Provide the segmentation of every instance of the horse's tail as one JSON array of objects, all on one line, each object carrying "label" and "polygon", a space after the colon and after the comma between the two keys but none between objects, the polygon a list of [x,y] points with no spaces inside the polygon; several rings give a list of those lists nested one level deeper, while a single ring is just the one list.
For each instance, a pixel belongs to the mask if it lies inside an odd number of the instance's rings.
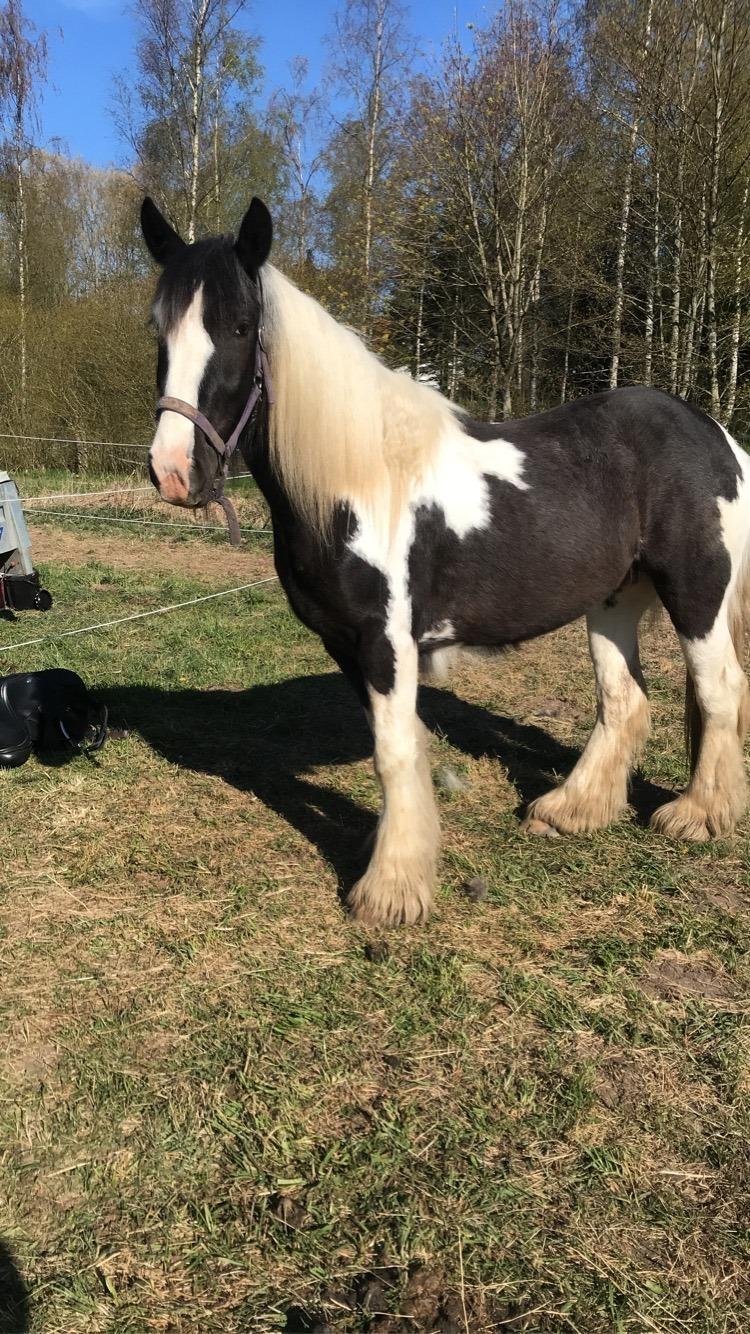
[{"label": "horse's tail", "polygon": [[[750,536],[727,608],[728,627],[736,656],[744,673],[747,637],[750,633]],[[701,745],[703,722],[692,676],[688,669],[686,676],[684,725],[686,750],[691,774],[695,770]],[[737,720],[738,735],[742,741],[750,728],[750,687],[745,676]]]}]

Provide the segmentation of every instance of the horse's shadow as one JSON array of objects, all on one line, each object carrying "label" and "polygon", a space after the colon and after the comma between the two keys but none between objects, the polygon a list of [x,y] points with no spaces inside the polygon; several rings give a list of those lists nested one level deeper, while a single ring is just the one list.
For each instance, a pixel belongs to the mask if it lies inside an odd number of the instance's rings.
[{"label": "horse's shadow", "polygon": [[[315,780],[316,768],[346,764],[370,756],[373,742],[362,710],[350,686],[338,672],[332,672],[253,687],[243,692],[220,690],[164,690],[145,685],[97,691],[108,707],[112,725],[134,730],[170,762],[200,773],[216,774],[240,790],[250,792],[302,833],[333,866],[344,889],[361,873],[366,859],[367,836],[374,830],[374,816],[346,796]],[[520,797],[518,811],[572,768],[580,753],[534,725],[523,724],[460,699],[450,691],[426,687],[420,693],[420,712],[427,725],[467,757],[496,759],[506,770]],[[644,819],[668,794],[637,776],[631,797],[639,818]]]},{"label": "horse's shadow", "polygon": [[0,1240],[0,1334],[24,1334],[29,1328],[29,1299],[28,1290],[19,1270],[11,1248],[4,1241]]}]

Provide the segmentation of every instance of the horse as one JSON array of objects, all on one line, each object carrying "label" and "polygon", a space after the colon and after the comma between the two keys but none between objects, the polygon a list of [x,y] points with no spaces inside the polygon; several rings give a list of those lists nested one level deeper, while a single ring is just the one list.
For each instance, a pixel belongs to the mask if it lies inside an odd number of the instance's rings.
[{"label": "horse", "polygon": [[151,313],[158,341],[159,416],[149,455],[150,476],[164,501],[195,508],[218,496],[230,443],[237,444],[271,510],[276,571],[291,607],[352,683],[370,719],[382,805],[368,867],[346,897],[354,919],[380,927],[422,922],[430,911],[439,853],[439,824],[417,694],[420,675],[444,675],[458,649],[498,650],[532,639],[585,616],[598,696],[594,728],[574,768],[560,785],[530,803],[523,826],[532,834],[580,834],[608,824],[626,810],[629,777],[649,731],[649,705],[637,645],[643,614],[662,605],[677,632],[686,666],[685,722],[691,772],[686,790],[654,811],[650,825],[670,839],[702,840],[729,835],[747,804],[742,742],[750,717],[750,692],[742,665],[750,566],[750,461],[726,429],[693,405],[651,387],[628,386],[580,398],[523,419],[481,423],[432,387],[387,367],[358,337],[268,263],[274,227],[267,206],[254,197],[236,234],[185,243],[148,197],[141,210],[143,239],[161,270]]}]

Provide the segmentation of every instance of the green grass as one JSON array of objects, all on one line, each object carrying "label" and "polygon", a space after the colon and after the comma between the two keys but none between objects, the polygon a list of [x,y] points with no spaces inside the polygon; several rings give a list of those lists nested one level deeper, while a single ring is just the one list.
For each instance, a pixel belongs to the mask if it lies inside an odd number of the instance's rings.
[{"label": "green grass", "polygon": [[[36,761],[0,777],[0,950],[2,957],[0,1076],[0,1234],[28,1291],[28,1330],[42,1334],[165,1331],[235,1334],[276,1328],[513,1330],[739,1332],[749,1324],[748,830],[715,847],[674,846],[654,837],[642,822],[662,786],[684,782],[679,717],[681,678],[672,641],[662,628],[646,639],[656,727],[634,795],[639,814],[591,837],[533,841],[520,834],[516,807],[570,766],[594,713],[591,675],[580,625],[502,660],[463,667],[450,690],[424,692],[436,766],[452,764],[469,782],[461,794],[440,796],[444,851],[436,913],[426,928],[390,933],[376,962],[364,952],[370,938],[342,916],[338,891],[355,872],[378,805],[366,727],[346,686],[272,585],[192,610],[6,655],[5,671],[64,665],[80,671],[125,731],[94,760],[52,766]],[[111,556],[54,562],[42,571],[56,599],[52,614],[2,625],[3,643],[205,593],[191,549],[177,571],[132,567],[133,537]],[[0,1331],[27,1327],[7,1254],[0,1272]],[[486,903],[470,904],[460,884],[478,873],[490,884]]]}]

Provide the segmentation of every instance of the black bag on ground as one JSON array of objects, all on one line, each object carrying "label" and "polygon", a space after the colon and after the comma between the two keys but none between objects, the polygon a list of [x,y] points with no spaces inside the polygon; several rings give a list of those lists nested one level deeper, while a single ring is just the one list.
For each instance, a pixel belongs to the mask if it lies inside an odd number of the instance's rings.
[{"label": "black bag on ground", "polygon": [[51,669],[34,673],[9,675],[0,678],[0,767],[16,767],[24,763],[33,750],[47,752],[67,749],[87,753],[100,749],[107,737],[107,713],[105,705],[96,705],[91,699],[84,683],[76,673],[63,669]]}]

